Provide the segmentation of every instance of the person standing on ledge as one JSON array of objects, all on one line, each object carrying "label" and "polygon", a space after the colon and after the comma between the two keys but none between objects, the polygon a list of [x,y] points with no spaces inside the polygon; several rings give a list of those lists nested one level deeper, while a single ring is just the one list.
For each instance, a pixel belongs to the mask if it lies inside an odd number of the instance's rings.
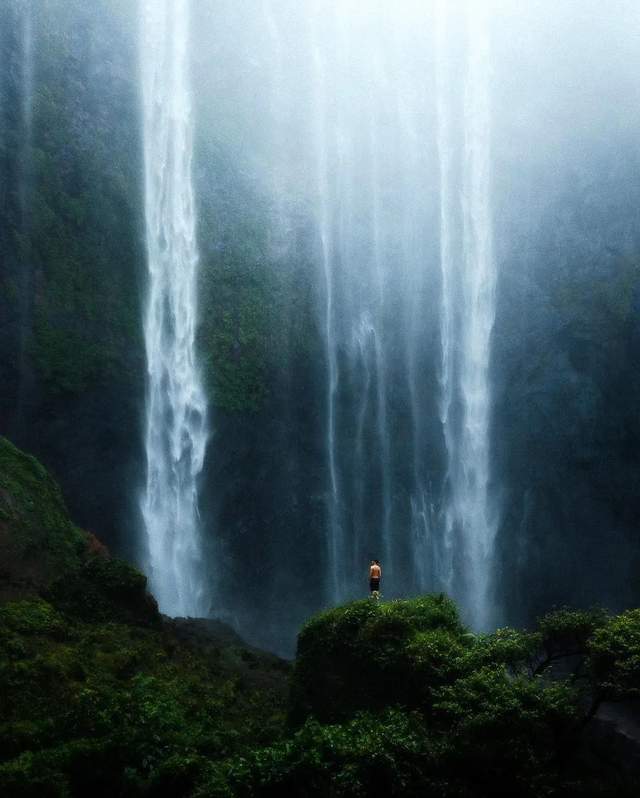
[{"label": "person standing on ledge", "polygon": [[380,598],[379,587],[380,589],[381,573],[381,569],[379,560],[373,559],[370,566],[369,577],[370,589],[371,597],[377,600]]}]

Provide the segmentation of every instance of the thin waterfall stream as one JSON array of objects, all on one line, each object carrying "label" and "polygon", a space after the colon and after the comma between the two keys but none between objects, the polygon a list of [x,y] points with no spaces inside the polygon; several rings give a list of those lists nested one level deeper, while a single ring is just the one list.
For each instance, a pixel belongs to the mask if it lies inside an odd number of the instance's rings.
[{"label": "thin waterfall stream", "polygon": [[462,356],[460,383],[464,414],[460,446],[461,466],[458,471],[462,481],[458,486],[463,534],[462,538],[469,564],[467,571],[466,605],[476,628],[489,629],[492,620],[490,590],[493,542],[495,527],[489,493],[490,455],[491,386],[489,372],[491,349],[491,337],[495,315],[495,268],[491,205],[491,127],[489,90],[490,52],[486,13],[479,4],[470,4],[467,11],[468,53],[468,69],[465,88],[464,176],[462,189],[463,223],[463,237],[465,250],[463,291],[465,310],[461,336]]},{"label": "thin waterfall stream", "polygon": [[[276,208],[286,196],[302,194],[313,219],[318,329],[323,341],[322,418],[319,422],[324,454],[324,603],[336,603],[361,594],[362,571],[370,558],[382,559],[390,596],[438,588],[452,592],[479,626],[487,624],[492,535],[489,488],[490,358],[495,270],[491,241],[487,16],[468,2],[454,8],[443,2],[412,5],[406,16],[397,16],[387,3],[375,3],[366,14],[349,1],[328,9],[318,2],[306,8],[266,2],[261,6],[273,48],[269,63],[271,130],[283,127],[282,108],[306,107],[310,116],[298,136],[309,145],[301,150],[299,175],[266,143],[264,158],[272,156],[278,180],[271,182]],[[283,43],[290,42],[295,19],[307,33],[308,49],[292,71]],[[434,363],[433,341],[438,341],[439,355]]]},{"label": "thin waterfall stream", "polygon": [[148,472],[141,505],[149,551],[150,582],[163,612],[172,615],[204,616],[207,610],[199,510],[198,478],[202,470],[208,434],[207,404],[196,359],[195,334],[197,319],[196,277],[199,257],[196,239],[196,215],[191,173],[193,150],[193,123],[189,79],[189,0],[152,0],[142,5],[141,32],[141,55],[144,116],[145,219],[149,277],[147,306],[144,327],[148,374],[145,446]]}]

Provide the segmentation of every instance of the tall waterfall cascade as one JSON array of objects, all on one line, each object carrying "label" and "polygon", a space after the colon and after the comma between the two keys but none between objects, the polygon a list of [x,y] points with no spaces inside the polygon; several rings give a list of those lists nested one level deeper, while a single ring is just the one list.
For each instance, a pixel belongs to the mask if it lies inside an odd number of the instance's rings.
[{"label": "tall waterfall cascade", "polygon": [[[320,326],[324,333],[326,386],[325,427],[328,603],[359,595],[362,565],[375,556],[383,560],[387,589],[396,595],[438,588],[455,594],[471,623],[482,628],[488,624],[493,521],[489,487],[490,355],[494,307],[495,261],[493,256],[490,187],[489,41],[487,13],[475,2],[453,5],[440,1],[415,5],[401,15],[388,3],[374,3],[366,14],[348,1],[310,16],[310,99],[313,123],[307,138],[312,142],[315,183],[311,188],[316,220]],[[405,427],[411,439],[412,457],[396,437]],[[436,336],[441,354],[435,363],[428,353]],[[302,92],[301,86],[288,85],[282,91]],[[271,25],[277,30],[279,16],[272,12]],[[440,441],[430,432],[439,423]]]},{"label": "tall waterfall cascade", "polygon": [[[365,8],[353,0],[327,3],[261,0],[255,21],[231,4],[225,5],[225,47],[240,36],[241,53],[228,46],[199,79],[198,109],[224,108],[223,140],[237,127],[233,158],[241,173],[260,188],[267,229],[263,269],[305,268],[312,284],[315,345],[313,364],[315,439],[309,518],[309,545],[319,569],[315,601],[329,606],[364,594],[369,560],[381,559],[387,598],[440,589],[454,595],[471,625],[483,629],[492,623],[491,579],[496,522],[491,491],[491,341],[495,307],[496,264],[492,229],[489,11],[480,3],[408,2],[401,14],[393,3],[377,0]],[[207,409],[195,354],[197,251],[194,194],[191,176],[193,120],[188,63],[188,3],[145,3],[141,27],[147,243],[149,258],[149,293],[145,329],[149,373],[146,446],[148,473],[142,508],[148,538],[151,582],[164,610],[173,614],[206,614],[210,597],[202,583],[203,538],[198,512],[198,482],[207,443]],[[274,581],[282,566],[265,530],[263,556],[274,557]],[[234,612],[222,599],[215,612]],[[234,82],[224,85],[230,59]],[[301,444],[284,436],[288,448]],[[281,400],[295,406],[295,395]]]},{"label": "tall waterfall cascade", "polygon": [[203,467],[208,434],[207,405],[196,358],[195,337],[197,321],[196,283],[198,263],[194,193],[192,182],[193,120],[189,78],[189,0],[151,0],[142,3],[140,28],[143,117],[145,215],[148,264],[148,293],[144,331],[147,361],[146,453],[147,475],[141,506],[148,543],[150,584],[163,612],[176,616],[202,616],[208,608],[203,578],[202,543],[198,505],[198,479]]},{"label": "tall waterfall cascade", "polygon": [[34,9],[32,0],[26,0],[20,6],[21,81],[20,146],[18,153],[18,193],[21,235],[23,240],[23,251],[25,256],[20,275],[19,305],[20,329],[18,362],[17,409],[13,431],[18,434],[24,431],[25,424],[24,411],[33,388],[33,377],[32,370],[29,366],[29,342],[32,334],[33,320],[33,302],[34,272],[30,233],[32,223],[33,179],[33,160],[32,156],[33,140],[34,92],[35,76],[34,25]]},{"label": "tall waterfall cascade", "polygon": [[476,628],[489,628],[492,618],[490,594],[491,562],[495,523],[489,492],[490,466],[490,424],[491,388],[489,371],[491,335],[495,316],[495,293],[496,271],[494,255],[490,190],[491,182],[491,138],[489,93],[490,54],[486,15],[481,3],[471,3],[468,12],[468,71],[465,89],[465,156],[463,190],[463,221],[465,256],[464,262],[465,274],[464,288],[465,324],[462,336],[463,359],[460,380],[464,411],[463,434],[461,440],[461,472],[464,478],[457,491],[460,501],[464,545],[470,561],[468,595],[474,598],[471,615]]},{"label": "tall waterfall cascade", "polygon": [[[462,89],[462,128],[457,154],[452,135],[452,63],[447,44],[447,31],[451,22],[446,3],[439,0],[436,11],[435,42],[436,58],[437,126],[440,182],[441,350],[440,379],[440,415],[447,456],[447,498],[445,502],[442,556],[444,584],[459,598],[475,628],[489,628],[492,618],[490,587],[495,519],[489,493],[491,396],[489,367],[495,308],[496,265],[494,257],[490,189],[491,155],[490,101],[489,96],[490,54],[487,13],[481,4],[469,3],[466,10],[466,72]],[[459,157],[459,200],[454,175],[454,158]]]}]

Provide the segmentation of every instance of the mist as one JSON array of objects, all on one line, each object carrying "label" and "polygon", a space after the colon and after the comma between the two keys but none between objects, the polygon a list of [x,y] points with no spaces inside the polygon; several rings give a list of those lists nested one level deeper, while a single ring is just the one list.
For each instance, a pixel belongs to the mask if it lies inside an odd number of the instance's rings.
[{"label": "mist", "polygon": [[[366,595],[369,560],[381,559],[385,599],[442,591],[454,597],[471,628],[488,631],[506,623],[527,624],[552,605],[601,603],[618,610],[639,601],[640,353],[640,13],[635,2],[528,2],[201,0],[176,4],[174,24],[166,24],[172,3],[100,2],[89,8],[13,0],[3,12],[3,44],[10,65],[1,84],[4,152],[21,152],[5,169],[5,328],[0,356],[5,393],[1,431],[54,468],[77,520],[144,569],[164,612],[224,618],[252,643],[291,655],[299,626],[315,611]],[[60,195],[66,220],[63,234],[54,223]],[[74,257],[44,255],[52,240]],[[51,134],[53,118],[65,133]]]}]

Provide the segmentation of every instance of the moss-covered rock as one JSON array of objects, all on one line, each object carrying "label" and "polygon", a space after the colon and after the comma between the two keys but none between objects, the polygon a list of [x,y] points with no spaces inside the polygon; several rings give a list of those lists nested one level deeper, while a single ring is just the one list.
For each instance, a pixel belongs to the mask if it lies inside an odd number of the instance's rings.
[{"label": "moss-covered rock", "polygon": [[214,766],[204,773],[198,796],[369,796],[379,794],[406,796],[438,795],[442,798],[485,798],[498,796],[633,795],[636,774],[628,775],[593,763],[598,758],[586,743],[582,733],[604,695],[633,698],[637,687],[637,610],[611,618],[601,611],[557,610],[544,616],[533,631],[501,629],[491,634],[473,635],[462,626],[454,604],[444,596],[426,596],[418,599],[385,603],[362,601],[324,612],[311,620],[301,632],[292,685],[290,717],[296,729],[285,741]]},{"label": "moss-covered rock", "polygon": [[352,716],[357,711],[372,710],[395,704],[411,708],[422,707],[429,701],[429,692],[439,683],[438,671],[447,669],[452,661],[451,652],[460,653],[466,644],[463,629],[454,603],[444,595],[434,595],[406,601],[378,602],[363,600],[322,613],[310,620],[300,633],[292,685],[290,719],[293,725],[300,725],[310,714],[323,722],[336,722]]},{"label": "moss-covered rock", "polygon": [[69,519],[57,484],[39,463],[0,438],[0,522],[3,563],[0,614],[0,794],[15,796],[95,796],[168,794],[187,795],[208,762],[230,757],[252,744],[265,745],[279,738],[284,727],[288,665],[274,656],[250,650],[226,626],[209,622],[164,622],[146,588],[146,578],[130,565],[112,558],[96,539],[76,528]]},{"label": "moss-covered rock", "polygon": [[146,590],[146,577],[123,561],[111,558],[106,549],[92,536],[77,528],[69,518],[59,486],[36,459],[22,452],[5,439],[0,437],[0,596],[0,600],[38,594],[44,596],[65,614],[91,621],[106,621],[160,623],[156,603]]},{"label": "moss-covered rock", "polygon": [[54,581],[78,570],[87,545],[87,536],[76,528],[70,520],[58,485],[36,459],[22,452],[5,439],[0,437],[0,599],[27,594],[46,588]]}]

